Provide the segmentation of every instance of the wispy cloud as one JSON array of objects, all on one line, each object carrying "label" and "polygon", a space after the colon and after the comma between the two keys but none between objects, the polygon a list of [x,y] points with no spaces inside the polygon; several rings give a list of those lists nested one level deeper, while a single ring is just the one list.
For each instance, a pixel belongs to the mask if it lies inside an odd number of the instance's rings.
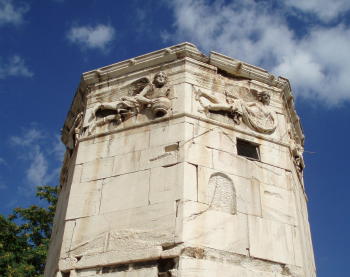
[{"label": "wispy cloud", "polygon": [[31,146],[36,143],[41,139],[45,137],[42,131],[35,128],[31,128],[29,129],[25,129],[23,130],[21,135],[11,136],[10,138],[10,142],[15,145],[24,146]]},{"label": "wispy cloud", "polygon": [[[218,1],[211,4],[207,1],[199,0],[177,0],[169,3],[173,10],[175,20],[174,24],[175,32],[165,32],[163,37],[169,40],[179,41],[188,40],[198,45],[201,49],[206,51],[215,50],[250,63],[264,67],[275,73],[286,77],[290,79],[296,95],[302,98],[313,100],[317,99],[328,105],[336,105],[350,100],[350,57],[348,53],[350,48],[350,29],[340,22],[334,25],[309,25],[305,36],[299,37],[283,16],[280,10],[268,5],[263,1],[246,0],[228,4],[224,1]],[[332,13],[332,18],[340,13],[340,9]],[[302,8],[301,4],[294,7]],[[287,7],[283,6],[284,12]]]},{"label": "wispy cloud", "polygon": [[14,1],[10,0],[0,0],[0,26],[3,25],[7,24],[18,25],[22,23],[23,21],[23,15],[27,12],[28,12],[29,8],[28,4],[23,4],[15,6]]},{"label": "wispy cloud", "polygon": [[350,8],[350,0],[335,0],[331,1],[327,0],[285,0],[285,4],[290,7],[294,8],[305,13],[316,15],[320,20],[324,22],[328,22],[337,18],[347,12]]},{"label": "wispy cloud", "polygon": [[113,40],[115,36],[115,29],[109,25],[100,24],[95,26],[85,26],[73,27],[68,31],[67,36],[68,40],[73,43],[79,45],[83,49],[98,49],[104,51],[108,50],[108,48]]},{"label": "wispy cloud", "polygon": [[4,62],[0,59],[0,79],[1,79],[12,76],[32,77],[34,75],[32,71],[27,67],[24,61],[20,56],[16,55],[14,55]]},{"label": "wispy cloud", "polygon": [[12,136],[10,138],[10,143],[22,154],[17,157],[23,162],[25,167],[24,172],[24,176],[25,184],[18,189],[24,194],[28,193],[30,194],[35,187],[39,185],[53,184],[57,183],[59,170],[61,165],[58,157],[62,155],[62,149],[58,141],[57,136],[50,136],[35,126],[27,129],[23,129],[20,135]]},{"label": "wispy cloud", "polygon": [[63,162],[64,152],[65,154],[66,149],[64,145],[61,141],[60,136],[57,135],[52,143],[52,150],[51,152],[59,162]]},{"label": "wispy cloud", "polygon": [[48,162],[40,146],[36,145],[31,152],[29,157],[30,161],[29,167],[26,171],[26,177],[29,183],[35,186],[36,185],[45,185],[48,180]]}]

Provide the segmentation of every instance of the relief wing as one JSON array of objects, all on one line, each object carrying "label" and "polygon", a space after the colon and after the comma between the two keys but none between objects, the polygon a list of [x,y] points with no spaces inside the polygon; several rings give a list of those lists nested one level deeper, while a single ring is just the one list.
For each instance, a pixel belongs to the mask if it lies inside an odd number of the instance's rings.
[{"label": "relief wing", "polygon": [[128,85],[128,95],[130,96],[134,96],[140,93],[147,85],[151,83],[149,79],[147,77],[143,77],[133,82]]}]

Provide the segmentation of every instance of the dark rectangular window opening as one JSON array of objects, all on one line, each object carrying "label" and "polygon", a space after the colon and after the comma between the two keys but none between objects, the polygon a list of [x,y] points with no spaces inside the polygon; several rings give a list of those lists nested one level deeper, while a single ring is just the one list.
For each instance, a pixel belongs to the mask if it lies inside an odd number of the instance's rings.
[{"label": "dark rectangular window opening", "polygon": [[243,156],[250,159],[259,161],[260,159],[259,145],[248,141],[237,138],[237,151],[238,155]]}]

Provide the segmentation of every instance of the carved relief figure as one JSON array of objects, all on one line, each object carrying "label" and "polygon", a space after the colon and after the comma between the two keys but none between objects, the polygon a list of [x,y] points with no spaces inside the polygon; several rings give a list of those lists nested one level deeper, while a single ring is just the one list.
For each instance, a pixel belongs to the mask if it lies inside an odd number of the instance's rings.
[{"label": "carved relief figure", "polygon": [[196,99],[201,105],[206,113],[211,112],[221,112],[233,119],[235,124],[240,124],[242,120],[247,126],[256,131],[268,134],[274,132],[277,126],[277,121],[275,113],[268,107],[270,103],[270,95],[267,91],[256,92],[256,97],[258,101],[254,102],[247,102],[233,96],[229,97],[227,91],[225,94],[213,93],[207,93],[197,89],[196,94]]},{"label": "carved relief figure", "polygon": [[152,83],[146,78],[142,78],[130,84],[131,89],[129,95],[121,97],[118,101],[101,103],[97,104],[92,113],[93,121],[89,128],[89,134],[93,133],[96,127],[105,125],[111,122],[118,124],[139,113],[148,108],[151,110],[154,117],[161,117],[167,114],[168,111],[171,106],[171,102],[168,97],[171,89],[167,85],[167,76],[165,72],[161,71],[155,75]]},{"label": "carved relief figure", "polygon": [[297,144],[294,143],[292,146],[292,151],[294,162],[295,165],[298,173],[299,174],[301,175],[303,172],[304,167],[305,169],[305,165],[303,157],[303,148],[301,145]]},{"label": "carved relief figure", "polygon": [[83,112],[81,112],[77,114],[75,118],[72,126],[70,129],[68,134],[69,140],[66,146],[67,146],[68,149],[73,150],[77,144],[82,130],[81,131],[83,120]]},{"label": "carved relief figure", "polygon": [[277,121],[275,113],[268,107],[270,103],[270,95],[266,90],[261,92],[257,92],[257,96],[258,102],[241,102],[242,104],[243,115],[243,119],[248,126],[257,131],[263,133],[272,133],[276,129],[277,125]]},{"label": "carved relief figure", "polygon": [[[228,97],[226,91],[224,95],[220,94],[215,94],[217,95],[207,93],[200,90],[196,90],[198,91],[195,91],[196,95],[196,100],[199,101],[203,108],[206,113],[215,111],[213,112],[221,111],[226,112],[229,117],[231,117],[236,124],[240,124],[241,122],[242,116],[242,112],[241,105],[237,99],[234,100],[229,98]],[[203,99],[207,99],[208,101],[207,102],[203,101]]]}]

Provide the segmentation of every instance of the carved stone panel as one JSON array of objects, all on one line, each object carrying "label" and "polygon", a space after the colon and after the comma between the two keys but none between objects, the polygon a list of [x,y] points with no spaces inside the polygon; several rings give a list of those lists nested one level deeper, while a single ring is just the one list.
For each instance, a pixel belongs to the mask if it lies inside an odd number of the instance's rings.
[{"label": "carved stone panel", "polygon": [[92,134],[95,133],[97,128],[109,124],[117,125],[140,113],[145,113],[150,119],[162,117],[166,115],[171,107],[171,101],[169,98],[172,88],[168,86],[168,78],[165,72],[161,71],[154,76],[152,83],[148,78],[142,78],[135,81],[123,89],[127,91],[126,95],[122,96],[115,101],[109,102],[105,102],[96,104],[93,110],[88,129],[88,134]]},{"label": "carved stone panel", "polygon": [[232,181],[229,177],[224,174],[220,173],[215,173],[209,178],[208,189],[208,197],[211,199],[208,199],[208,203],[210,203],[210,208],[221,211],[233,214],[237,213],[236,212],[236,192]]},{"label": "carved stone panel", "polygon": [[269,92],[265,91],[258,92],[254,90],[249,90],[245,87],[246,93],[255,95],[256,101],[246,101],[233,95],[226,91],[223,93],[209,93],[199,90],[195,90],[196,99],[200,104],[202,108],[200,111],[205,113],[209,118],[213,114],[220,114],[229,118],[233,124],[239,124],[243,121],[247,126],[253,130],[261,133],[270,134],[274,132],[277,126],[277,119],[275,114],[269,106],[270,102],[270,96]]}]

